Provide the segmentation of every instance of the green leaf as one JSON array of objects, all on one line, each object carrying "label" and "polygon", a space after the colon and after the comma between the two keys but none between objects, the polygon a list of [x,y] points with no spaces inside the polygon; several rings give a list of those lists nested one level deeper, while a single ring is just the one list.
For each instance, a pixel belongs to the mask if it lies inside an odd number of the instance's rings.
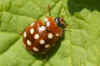
[{"label": "green leaf", "polygon": [[85,9],[83,10],[79,13],[76,13],[70,20],[69,19],[70,25],[72,25],[70,28],[70,37],[69,41],[70,39],[72,49],[70,50],[72,50],[71,53],[72,65],[75,66],[83,66],[81,65],[86,66],[99,66],[100,62],[99,64],[100,57],[99,59],[100,55],[99,50],[100,49],[99,44],[100,44],[99,35],[100,28],[99,23],[100,25],[100,18],[99,20],[100,14],[100,12],[96,11],[90,12],[89,10]]},{"label": "green leaf", "polygon": [[[100,66],[100,62],[99,64],[100,58],[100,36],[99,38],[100,34],[100,12],[95,10],[99,10],[99,6],[97,9],[98,3],[100,1],[90,0],[80,0],[82,1],[76,0],[77,1],[71,0],[0,0],[0,66]],[[41,59],[41,56],[35,56],[29,53],[25,48],[23,42],[22,38],[23,39],[22,35],[20,35],[21,32],[22,34],[24,30],[26,26],[27,26],[33,22],[38,19],[40,19],[44,20],[45,16],[47,16],[46,13],[47,15],[48,3],[50,6],[50,10],[51,16],[55,17],[60,16],[64,16],[65,20],[68,25],[65,32],[64,38],[60,43],[60,45],[53,48],[51,53],[50,53],[43,59]],[[75,8],[78,5],[81,7]],[[89,6],[89,8],[88,8],[84,6]],[[94,4],[92,5],[92,3],[95,3],[95,6]],[[86,8],[88,9],[83,9]],[[92,9],[93,11],[90,10]],[[72,2],[72,6],[71,4]],[[90,2],[91,4],[89,4]],[[73,16],[72,14],[73,12]]]}]

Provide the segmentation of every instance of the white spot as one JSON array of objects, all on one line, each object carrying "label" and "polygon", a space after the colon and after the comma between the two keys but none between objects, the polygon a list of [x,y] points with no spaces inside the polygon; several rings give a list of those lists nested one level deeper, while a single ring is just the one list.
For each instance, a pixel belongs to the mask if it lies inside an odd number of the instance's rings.
[{"label": "white spot", "polygon": [[41,45],[46,43],[45,42],[44,40],[40,40],[40,43]]},{"label": "white spot", "polygon": [[59,22],[57,18],[56,20],[57,24]]},{"label": "white spot", "polygon": [[46,44],[45,47],[45,48],[49,48],[50,46],[50,44]]},{"label": "white spot", "polygon": [[56,19],[56,22],[58,22],[58,19]]},{"label": "white spot", "polygon": [[35,23],[34,22],[30,25],[33,26]]},{"label": "white spot", "polygon": [[51,33],[49,33],[48,36],[49,39],[52,39],[53,38],[53,34]]},{"label": "white spot", "polygon": [[34,33],[34,29],[32,27],[30,30],[31,35],[32,34]]},{"label": "white spot", "polygon": [[48,18],[45,18],[45,21],[48,22]]},{"label": "white spot", "polygon": [[33,46],[33,51],[39,52],[38,51],[40,50],[38,48],[34,47]]},{"label": "white spot", "polygon": [[50,26],[50,22],[48,22],[50,21],[46,22],[46,26],[49,27]]},{"label": "white spot", "polygon": [[24,33],[24,37],[28,36],[27,35],[25,31]]},{"label": "white spot", "polygon": [[56,36],[60,36],[57,32],[56,35]]},{"label": "white spot", "polygon": [[39,32],[46,30],[46,27],[45,26],[41,26],[40,28],[39,26]]},{"label": "white spot", "polygon": [[30,46],[31,46],[31,44],[30,40],[27,40],[27,45]]},{"label": "white spot", "polygon": [[35,34],[34,37],[34,39],[39,39],[39,34]]},{"label": "white spot", "polygon": [[49,23],[48,18],[45,18],[46,26],[49,27],[50,25],[50,21]]}]

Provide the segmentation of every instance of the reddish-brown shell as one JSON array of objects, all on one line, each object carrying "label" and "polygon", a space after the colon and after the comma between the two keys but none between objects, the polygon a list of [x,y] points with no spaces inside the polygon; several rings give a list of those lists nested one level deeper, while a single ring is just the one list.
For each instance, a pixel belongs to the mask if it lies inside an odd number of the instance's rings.
[{"label": "reddish-brown shell", "polygon": [[33,23],[27,27],[26,28],[24,32],[24,38],[23,39],[25,47],[30,51],[36,53],[43,54],[47,53],[47,52],[51,47],[55,45],[57,40],[58,40],[61,35],[62,37],[62,34],[63,30],[59,27],[57,25],[54,21],[54,18],[52,17],[47,17],[45,20],[45,24],[46,22],[45,26],[41,20],[38,20],[34,23]]}]

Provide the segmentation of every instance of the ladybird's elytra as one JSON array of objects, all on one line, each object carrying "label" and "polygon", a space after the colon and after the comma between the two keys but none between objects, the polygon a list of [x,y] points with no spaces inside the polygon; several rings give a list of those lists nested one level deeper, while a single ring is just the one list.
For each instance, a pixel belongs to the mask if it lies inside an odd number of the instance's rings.
[{"label": "ladybird's elytra", "polygon": [[44,23],[40,20],[36,20],[38,21],[32,23],[31,25],[27,26],[24,32],[24,39],[23,37],[24,44],[28,51],[30,51],[34,53],[42,54],[46,54],[50,49],[51,47],[55,45],[56,47],[56,43],[58,39],[62,36],[64,28],[63,27],[65,26],[64,19],[63,19],[60,17],[55,18],[53,17],[47,17],[43,20],[45,20],[45,24],[42,24]]}]

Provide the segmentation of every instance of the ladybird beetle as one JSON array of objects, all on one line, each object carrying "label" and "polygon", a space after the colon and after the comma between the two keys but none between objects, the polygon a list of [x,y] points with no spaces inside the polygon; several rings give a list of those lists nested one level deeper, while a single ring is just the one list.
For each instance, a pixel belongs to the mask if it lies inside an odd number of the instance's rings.
[{"label": "ladybird beetle", "polygon": [[31,25],[27,26],[24,32],[24,39],[23,37],[24,44],[27,49],[28,50],[34,53],[42,54],[46,54],[50,49],[52,47],[55,45],[56,45],[57,40],[63,35],[65,26],[64,19],[61,17],[55,17],[57,18],[51,17],[46,17],[44,23],[40,20],[36,20],[38,21],[32,23]]}]

